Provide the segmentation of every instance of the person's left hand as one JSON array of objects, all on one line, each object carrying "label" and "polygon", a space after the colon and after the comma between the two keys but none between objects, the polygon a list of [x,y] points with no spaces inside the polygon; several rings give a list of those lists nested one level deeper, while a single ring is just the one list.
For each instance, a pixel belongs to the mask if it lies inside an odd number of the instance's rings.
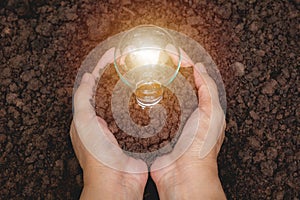
[{"label": "person's left hand", "polygon": [[[143,194],[144,188],[146,184],[148,173],[147,165],[141,160],[137,160],[124,154],[120,147],[119,147],[116,139],[109,130],[105,121],[101,118],[97,116],[90,101],[93,97],[93,89],[95,86],[96,78],[98,77],[99,69],[103,68],[108,64],[113,62],[114,47],[106,52],[100,60],[92,73],[85,73],[82,79],[79,87],[74,95],[74,114],[70,132],[72,144],[76,155],[83,170],[84,188],[80,199],[141,199]],[[82,139],[85,141],[88,140],[96,140],[100,142],[97,146],[92,148],[97,149],[98,152],[101,152],[97,158],[94,157],[83,144]],[[113,169],[112,166],[118,166],[117,169]]]}]

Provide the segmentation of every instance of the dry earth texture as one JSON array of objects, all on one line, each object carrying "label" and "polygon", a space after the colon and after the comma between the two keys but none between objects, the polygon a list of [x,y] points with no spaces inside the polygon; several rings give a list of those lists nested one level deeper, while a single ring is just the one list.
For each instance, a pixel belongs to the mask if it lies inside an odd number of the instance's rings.
[{"label": "dry earth texture", "polygon": [[[299,16],[300,0],[264,0],[260,1],[216,0],[212,1],[198,0],[155,0],[151,1],[135,0],[105,0],[101,1],[85,0],[60,1],[56,0],[0,0],[0,177],[0,199],[78,199],[82,188],[82,172],[72,149],[69,136],[69,126],[72,119],[72,90],[77,71],[85,57],[98,43],[115,34],[141,24],[153,24],[184,33],[200,43],[210,54],[220,69],[226,87],[228,104],[226,137],[218,159],[220,177],[228,199],[299,199],[300,183],[300,131],[299,121],[300,117],[299,46]],[[145,192],[144,199],[157,199],[150,180]]]}]

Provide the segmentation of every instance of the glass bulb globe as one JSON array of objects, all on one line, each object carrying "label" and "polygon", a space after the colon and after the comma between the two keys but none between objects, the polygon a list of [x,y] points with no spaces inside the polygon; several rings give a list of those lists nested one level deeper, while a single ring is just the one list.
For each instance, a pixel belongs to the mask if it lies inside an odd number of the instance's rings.
[{"label": "glass bulb globe", "polygon": [[171,83],[174,79],[179,71],[181,59],[181,55],[180,51],[171,35],[165,29],[152,25],[143,25],[134,28],[124,33],[124,34],[115,50],[114,57],[114,63],[116,70],[122,81],[132,89],[136,97],[137,102],[142,106],[152,106],[158,103],[162,99],[163,93],[163,87]]}]

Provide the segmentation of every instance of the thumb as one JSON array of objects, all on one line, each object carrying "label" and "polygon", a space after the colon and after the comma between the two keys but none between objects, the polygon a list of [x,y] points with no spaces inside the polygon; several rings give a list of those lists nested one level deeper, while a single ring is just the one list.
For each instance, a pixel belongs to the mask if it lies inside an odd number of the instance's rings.
[{"label": "thumb", "polygon": [[194,66],[194,76],[195,84],[198,90],[199,106],[200,110],[204,111],[207,115],[210,115],[212,106],[216,106],[220,105],[219,100],[218,90],[216,85],[214,81],[208,74],[206,69],[202,63],[196,63]]},{"label": "thumb", "polygon": [[199,128],[201,131],[201,139],[204,139],[203,146],[201,147],[199,156],[202,160],[211,150],[217,142],[219,137],[224,131],[225,117],[224,113],[222,109],[219,101],[219,97],[217,87],[215,83],[212,78],[208,75],[207,71],[202,63],[197,63],[194,67],[194,74],[196,87],[198,88],[199,104],[200,116]]},{"label": "thumb", "polygon": [[89,73],[85,73],[82,78],[80,85],[74,95],[73,104],[74,102],[74,121],[76,125],[77,126],[81,124],[82,125],[88,124],[89,121],[96,116],[94,109],[91,103],[92,98],[93,94],[93,88],[95,85],[95,79],[93,75]]}]

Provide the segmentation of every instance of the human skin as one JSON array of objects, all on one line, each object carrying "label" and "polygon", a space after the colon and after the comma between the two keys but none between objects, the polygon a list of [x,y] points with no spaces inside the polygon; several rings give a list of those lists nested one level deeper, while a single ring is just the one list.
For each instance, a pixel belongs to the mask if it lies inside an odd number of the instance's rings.
[{"label": "human skin", "polygon": [[[200,123],[200,127],[192,144],[182,156],[174,162],[168,166],[158,170],[152,170],[157,168],[153,167],[168,159],[168,155],[157,158],[151,168],[151,175],[157,186],[160,197],[160,199],[226,199],[218,176],[217,163],[217,156],[224,138],[225,119],[222,122],[216,121],[215,127],[223,127],[220,129],[213,129],[213,131],[221,131],[214,134],[209,128],[211,120],[212,112],[217,112],[218,115],[224,114],[220,107],[215,85],[206,72],[205,68],[200,66],[198,70],[194,70],[195,82],[198,89],[199,99],[199,110],[202,117],[198,119]],[[75,94],[74,101],[75,114],[71,126],[70,134],[74,150],[81,166],[83,170],[84,187],[80,199],[142,199],[145,186],[148,176],[146,164],[142,160],[137,160],[124,154],[121,150],[114,152],[103,149],[103,153],[107,153],[110,158],[123,170],[116,170],[100,162],[91,155],[81,142],[78,131],[82,134],[87,134],[87,131],[94,131],[88,129],[90,120],[95,117],[104,132],[100,137],[106,137],[110,139],[112,143],[117,144],[116,140],[108,129],[105,121],[95,115],[89,101],[91,97],[96,78],[93,74],[86,73],[83,77],[80,86]],[[221,135],[217,143],[206,157],[202,159],[198,158],[203,144],[203,138],[207,132],[215,135]],[[103,60],[110,60],[112,50],[110,50],[103,56]],[[146,172],[144,173],[129,173],[125,171],[135,171],[129,169],[138,169],[137,172]],[[185,137],[180,137],[180,140]]]},{"label": "human skin", "polygon": [[[73,147],[75,152],[81,166],[83,170],[83,178],[84,186],[81,195],[80,199],[84,200],[97,199],[131,199],[133,200],[138,199],[142,199],[144,190],[148,176],[147,173],[128,173],[121,171],[116,170],[109,167],[96,160],[85,148],[81,142],[79,138],[75,127],[73,122],[70,130]],[[128,157],[127,166],[129,166],[132,164],[143,165],[143,163],[137,162],[135,159]]]},{"label": "human skin", "polygon": [[[137,160],[123,153],[112,133],[108,130],[106,122],[101,118],[97,116],[90,102],[93,96],[93,90],[97,77],[97,71],[113,61],[113,55],[114,49],[109,49],[102,57],[93,72],[94,73],[85,73],[83,76],[80,84],[74,95],[74,113],[73,120],[71,125],[70,134],[71,139],[74,150],[83,171],[83,178],[84,186],[80,199],[142,199],[144,190],[148,176],[148,169],[146,164],[141,160]],[[97,135],[97,138],[101,141],[110,141],[112,146],[117,147],[114,149],[108,149],[104,146],[100,145],[98,150],[102,152],[107,162],[116,166],[118,166],[118,169],[114,169],[107,163],[103,163],[96,159],[85,147],[80,139],[79,135]]]},{"label": "human skin", "polygon": [[[199,98],[199,110],[201,118],[200,120],[198,131],[193,142],[186,152],[178,159],[173,163],[166,167],[159,170],[152,170],[151,175],[157,187],[159,195],[161,200],[170,199],[178,199],[182,200],[187,199],[226,199],[218,174],[217,157],[223,141],[224,140],[225,120],[225,116],[220,116],[221,121],[213,125],[220,127],[209,129],[212,112],[219,112],[213,114],[224,115],[218,101],[215,101],[211,98],[217,98],[216,93],[217,88],[212,80],[208,75],[204,66],[200,64],[196,64],[194,68],[194,76]],[[203,145],[204,138],[207,133],[219,136],[218,140],[208,155],[201,159],[199,158],[199,154]],[[157,159],[153,164],[152,169],[156,169],[156,166],[169,159],[170,155],[166,155]],[[212,131],[218,131],[217,133],[213,133]]]}]

